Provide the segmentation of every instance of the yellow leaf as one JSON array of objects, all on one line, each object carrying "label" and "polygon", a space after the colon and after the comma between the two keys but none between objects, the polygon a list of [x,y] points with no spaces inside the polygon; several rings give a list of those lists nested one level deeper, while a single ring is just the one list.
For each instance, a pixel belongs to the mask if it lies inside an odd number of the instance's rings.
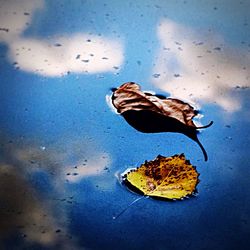
[{"label": "yellow leaf", "polygon": [[179,155],[175,155],[171,157],[164,157],[159,155],[156,159],[148,162],[147,161],[138,168],[129,172],[125,176],[125,178],[129,184],[138,189],[146,196],[151,196],[169,199],[180,199],[189,195],[193,194],[198,183],[198,178],[199,174],[196,170],[185,157],[183,153]]}]

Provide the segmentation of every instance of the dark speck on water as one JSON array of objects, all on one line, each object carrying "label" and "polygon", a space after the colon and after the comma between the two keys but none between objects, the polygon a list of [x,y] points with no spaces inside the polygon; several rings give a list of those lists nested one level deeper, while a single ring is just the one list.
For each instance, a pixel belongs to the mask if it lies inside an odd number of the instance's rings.
[{"label": "dark speck on water", "polygon": [[63,46],[59,43],[54,44],[55,47],[59,47]]},{"label": "dark speck on water", "polygon": [[154,79],[155,78],[159,78],[160,76],[160,74],[153,74]]},{"label": "dark speck on water", "polygon": [[1,31],[9,32],[9,29],[5,28],[0,28],[0,32]]}]

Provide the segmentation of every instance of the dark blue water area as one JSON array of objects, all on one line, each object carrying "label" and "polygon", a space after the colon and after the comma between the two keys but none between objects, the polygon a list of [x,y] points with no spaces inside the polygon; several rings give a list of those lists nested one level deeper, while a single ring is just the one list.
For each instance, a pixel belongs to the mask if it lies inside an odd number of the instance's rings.
[{"label": "dark blue water area", "polygon": [[[249,248],[250,214],[249,178],[250,174],[249,129],[250,92],[248,87],[232,87],[229,94],[241,102],[240,109],[230,112],[225,110],[215,101],[201,102],[202,125],[214,121],[211,127],[201,131],[198,136],[209,156],[206,163],[198,145],[188,137],[177,133],[163,133],[147,134],[139,132],[126,123],[123,117],[115,113],[108,102],[112,87],[117,87],[128,81],[138,82],[144,90],[149,90],[168,96],[167,92],[151,81],[155,59],[160,43],[156,36],[156,26],[163,17],[187,25],[207,29],[211,28],[224,35],[226,42],[245,48],[241,42],[248,39],[245,31],[248,20],[247,9],[249,1],[232,2],[230,6],[236,6],[232,15],[227,12],[229,4],[214,1],[210,3],[193,1],[106,1],[100,3],[95,1],[46,1],[45,9],[37,10],[29,27],[23,32],[22,37],[44,39],[57,34],[73,34],[77,32],[84,32],[114,39],[124,39],[124,61],[121,65],[118,72],[80,73],[69,72],[65,75],[51,76],[41,75],[16,68],[8,57],[10,48],[5,42],[1,42],[0,53],[0,193],[0,248],[7,249],[151,249],[159,250],[192,249],[244,250]],[[152,160],[158,155],[168,156],[184,153],[200,174],[196,195],[180,201],[163,201],[145,197],[130,205],[133,201],[142,196],[131,191],[121,183],[120,176],[126,169],[139,167],[145,160]],[[173,68],[178,67],[175,61]]]}]

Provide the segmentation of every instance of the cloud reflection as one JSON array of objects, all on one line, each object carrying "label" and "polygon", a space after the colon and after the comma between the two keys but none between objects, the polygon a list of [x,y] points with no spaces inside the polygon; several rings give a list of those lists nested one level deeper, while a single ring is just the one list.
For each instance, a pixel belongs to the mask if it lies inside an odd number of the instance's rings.
[{"label": "cloud reflection", "polygon": [[23,33],[29,25],[35,10],[41,9],[45,3],[41,0],[31,1],[29,0],[24,0],[20,1],[7,1],[1,6],[0,11],[1,30],[0,31],[0,42],[5,42],[8,46],[8,57],[15,67],[18,69],[37,74],[51,77],[60,76],[71,73],[89,73],[112,72],[116,72],[120,67],[123,62],[123,49],[122,42],[116,39],[85,33],[80,33],[69,35],[65,35],[58,34],[48,39],[31,37],[24,37]]},{"label": "cloud reflection", "polygon": [[81,181],[84,177],[99,175],[104,173],[104,170],[107,170],[109,165],[110,165],[110,159],[108,154],[106,153],[100,153],[87,160],[87,159],[76,162],[76,164],[70,165],[64,169],[66,170],[64,171],[67,176],[67,180],[70,182],[77,182]]},{"label": "cloud reflection", "polygon": [[22,34],[29,26],[32,18],[35,11],[40,9],[40,10],[44,8],[44,0],[9,0],[7,1],[1,1],[0,6],[0,42],[4,42],[8,44],[19,38]]},{"label": "cloud reflection", "polygon": [[210,32],[199,32],[192,29],[176,23],[165,18],[159,25],[157,33],[161,43],[161,48],[158,54],[153,72],[153,82],[160,88],[170,93],[171,96],[183,99],[193,103],[215,103],[224,109],[232,112],[241,109],[241,101],[230,92],[235,88],[250,87],[250,52],[243,48],[231,47],[224,42],[223,38]]},{"label": "cloud reflection", "polygon": [[[66,143],[58,141],[53,144],[42,146],[35,142],[19,140],[8,140],[3,136],[1,136],[0,157],[0,198],[1,202],[0,207],[0,240],[10,239],[11,235],[17,235],[25,242],[22,244],[37,244],[47,247],[56,247],[62,249],[80,249],[77,245],[77,240],[71,234],[69,227],[69,221],[67,207],[73,205],[77,202],[77,194],[71,192],[69,188],[70,183],[80,182],[85,177],[95,175],[102,175],[110,162],[109,154],[97,151],[94,143],[75,140],[71,140]],[[73,174],[66,175],[69,171]],[[81,197],[85,194],[81,191]]]},{"label": "cloud reflection", "polygon": [[49,204],[40,200],[39,195],[19,172],[17,166],[1,163],[0,166],[0,197],[1,201],[0,216],[1,223],[0,230],[0,239],[4,239],[6,237],[16,231],[21,231],[20,236],[26,240],[44,245],[49,245],[56,241],[57,236],[54,231],[59,227],[59,222],[54,217],[49,208]]}]

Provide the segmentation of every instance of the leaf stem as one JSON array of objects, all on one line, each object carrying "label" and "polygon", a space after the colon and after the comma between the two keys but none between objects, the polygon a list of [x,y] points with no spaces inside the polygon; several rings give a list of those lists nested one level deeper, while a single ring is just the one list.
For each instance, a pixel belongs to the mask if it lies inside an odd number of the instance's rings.
[{"label": "leaf stem", "polygon": [[213,121],[210,122],[210,123],[204,126],[196,127],[196,129],[202,129],[210,127],[213,123]]},{"label": "leaf stem", "polygon": [[148,196],[142,196],[138,198],[133,201],[125,208],[117,215],[112,217],[113,219],[114,220],[121,216],[124,212],[128,210],[131,206],[140,200],[144,198],[148,198]]}]

